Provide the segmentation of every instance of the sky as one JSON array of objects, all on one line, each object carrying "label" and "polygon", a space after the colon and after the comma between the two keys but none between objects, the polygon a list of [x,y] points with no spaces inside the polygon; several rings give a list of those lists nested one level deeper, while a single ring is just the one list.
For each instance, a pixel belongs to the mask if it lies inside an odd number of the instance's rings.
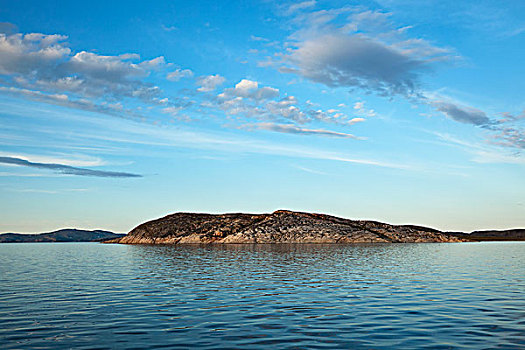
[{"label": "sky", "polygon": [[142,222],[176,212],[270,212],[280,209],[325,213],[352,219],[371,219],[396,224],[418,224],[445,230],[507,229],[525,226],[525,2],[520,0],[492,1],[409,0],[276,2],[272,1],[0,1],[0,232],[39,233],[66,227],[127,232]]}]

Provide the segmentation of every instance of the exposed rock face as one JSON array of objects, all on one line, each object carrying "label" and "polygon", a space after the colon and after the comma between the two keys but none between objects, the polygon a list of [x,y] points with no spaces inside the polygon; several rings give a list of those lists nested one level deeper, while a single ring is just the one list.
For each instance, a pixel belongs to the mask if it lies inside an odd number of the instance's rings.
[{"label": "exposed rock face", "polygon": [[397,243],[420,242],[461,242],[460,238],[429,228],[408,225],[396,226],[373,221],[351,220],[320,214],[305,213],[280,210],[270,214],[223,214],[219,215],[186,213],[177,213],[139,225],[124,237],[111,240],[106,243],[145,244],[221,243],[350,243],[393,242]]}]

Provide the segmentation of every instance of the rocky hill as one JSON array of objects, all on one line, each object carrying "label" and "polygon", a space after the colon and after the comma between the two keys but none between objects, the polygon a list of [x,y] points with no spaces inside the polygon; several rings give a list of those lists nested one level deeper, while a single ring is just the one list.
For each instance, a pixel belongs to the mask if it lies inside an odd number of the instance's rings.
[{"label": "rocky hill", "polygon": [[19,243],[42,242],[90,242],[103,241],[118,238],[125,236],[124,234],[117,234],[112,232],[100,230],[88,231],[89,230],[66,229],[46,233],[34,234],[28,234],[8,233],[0,234],[0,243]]},{"label": "rocky hill", "polygon": [[215,215],[211,214],[179,213],[174,214],[142,224],[135,228],[124,237],[111,240],[106,243],[145,244],[219,243],[361,243],[380,242],[397,243],[420,242],[458,242],[462,239],[431,228],[407,225],[391,225],[374,221],[350,220],[328,215],[279,210],[269,214],[244,214],[240,213]]}]

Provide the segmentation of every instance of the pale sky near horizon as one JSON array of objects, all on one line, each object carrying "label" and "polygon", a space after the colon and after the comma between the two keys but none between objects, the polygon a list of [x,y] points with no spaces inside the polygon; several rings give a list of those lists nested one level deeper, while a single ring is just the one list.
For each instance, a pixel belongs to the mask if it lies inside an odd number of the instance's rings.
[{"label": "pale sky near horizon", "polygon": [[126,232],[142,222],[174,212],[267,212],[283,209],[325,213],[353,219],[372,219],[395,224],[412,223],[447,230],[504,229],[525,226],[525,1],[413,1],[409,0],[276,2],[270,1],[88,1],[0,1],[0,232],[42,232],[68,227]]}]

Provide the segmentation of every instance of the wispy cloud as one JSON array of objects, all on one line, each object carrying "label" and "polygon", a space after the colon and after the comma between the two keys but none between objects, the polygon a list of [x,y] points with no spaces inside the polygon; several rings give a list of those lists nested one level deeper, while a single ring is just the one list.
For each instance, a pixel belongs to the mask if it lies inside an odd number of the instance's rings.
[{"label": "wispy cloud", "polygon": [[69,193],[74,192],[72,193],[79,192],[88,192],[89,190],[90,189],[82,188],[75,188],[55,190],[38,189],[30,188],[27,188],[23,189],[9,189],[14,192],[27,193],[33,193],[48,194]]},{"label": "wispy cloud", "polygon": [[291,124],[262,123],[258,123],[254,124],[249,124],[242,127],[249,129],[254,129],[265,130],[283,133],[302,135],[311,135],[331,137],[342,138],[363,139],[351,134],[320,129],[313,129],[301,128]]},{"label": "wispy cloud", "polygon": [[494,144],[506,147],[511,147],[516,148],[521,150],[525,150],[525,132],[523,128],[513,127],[496,127],[497,132],[492,135],[490,142],[494,143]]},{"label": "wispy cloud", "polygon": [[353,108],[356,114],[357,114],[361,116],[371,117],[375,117],[377,115],[374,109],[368,109],[365,107],[365,103],[364,101],[361,101],[354,103]]},{"label": "wispy cloud", "polygon": [[295,3],[289,6],[286,12],[289,15],[299,11],[307,9],[315,6],[317,2],[315,1],[317,0],[306,0],[308,1],[298,2],[300,3]]},{"label": "wispy cloud", "polygon": [[0,172],[0,177],[41,177],[54,176],[58,176],[60,175],[56,175],[36,174],[28,174],[12,172]]},{"label": "wispy cloud", "polygon": [[308,168],[303,166],[295,165],[293,165],[291,166],[302,171],[313,174],[320,175],[329,175],[328,173],[321,171],[313,169]]},{"label": "wispy cloud", "polygon": [[59,192],[57,191],[50,190],[36,189],[20,189],[18,190],[11,190],[14,192],[27,193],[31,193],[48,194],[56,194]]},{"label": "wispy cloud", "polygon": [[448,144],[459,148],[472,156],[471,161],[477,163],[496,163],[519,164],[525,164],[525,158],[521,156],[521,154],[514,152],[503,151],[486,144],[464,140],[452,135],[444,133],[432,132],[431,133]]},{"label": "wispy cloud", "polygon": [[161,27],[164,31],[169,32],[176,31],[178,28],[175,26],[168,26],[163,24],[162,26],[161,24]]},{"label": "wispy cloud", "polygon": [[500,123],[504,123],[521,121],[525,121],[525,110],[523,110],[520,114],[516,114],[508,113],[509,112],[502,113],[503,118],[497,121]]},{"label": "wispy cloud", "polygon": [[87,111],[100,113],[121,118],[142,119],[146,118],[136,111],[131,109],[125,108],[120,103],[100,103],[85,99],[71,99],[67,94],[47,93],[41,91],[15,87],[8,87],[0,86],[0,92],[19,97],[23,97],[31,100],[64,107]]},{"label": "wispy cloud", "polygon": [[142,175],[130,173],[109,171],[95,170],[84,168],[70,166],[62,164],[42,163],[32,162],[24,159],[12,157],[0,157],[0,163],[5,164],[35,168],[52,170],[58,173],[69,175],[71,175],[101,177],[116,178],[133,178],[142,177]]},{"label": "wispy cloud", "polygon": [[[421,170],[421,165],[413,164],[404,160],[397,160],[396,156],[392,154],[387,161],[379,157],[372,157],[348,150],[330,150],[329,148],[309,147],[300,143],[294,144],[265,140],[249,135],[232,134],[228,132],[213,132],[201,130],[195,130],[179,126],[175,127],[169,126],[160,129],[154,125],[145,125],[137,123],[132,123],[125,120],[115,119],[111,121],[113,130],[120,130],[119,135],[111,132],[97,133],[79,132],[75,133],[67,131],[69,138],[65,144],[64,139],[58,138],[56,142],[60,143],[61,147],[68,149],[72,146],[82,146],[87,145],[104,147],[109,142],[118,145],[144,145],[155,146],[159,151],[159,155],[169,148],[181,149],[201,150],[213,155],[221,155],[228,154],[228,156],[243,155],[268,155],[293,159],[314,159],[387,168],[417,171]],[[97,125],[106,125],[107,121],[102,116],[96,117]],[[57,131],[44,130],[48,136]],[[64,112],[63,118],[67,118],[68,114]],[[127,149],[127,146],[117,148]],[[27,158],[20,156],[13,156],[19,158]],[[234,127],[239,128],[238,123]]]}]

